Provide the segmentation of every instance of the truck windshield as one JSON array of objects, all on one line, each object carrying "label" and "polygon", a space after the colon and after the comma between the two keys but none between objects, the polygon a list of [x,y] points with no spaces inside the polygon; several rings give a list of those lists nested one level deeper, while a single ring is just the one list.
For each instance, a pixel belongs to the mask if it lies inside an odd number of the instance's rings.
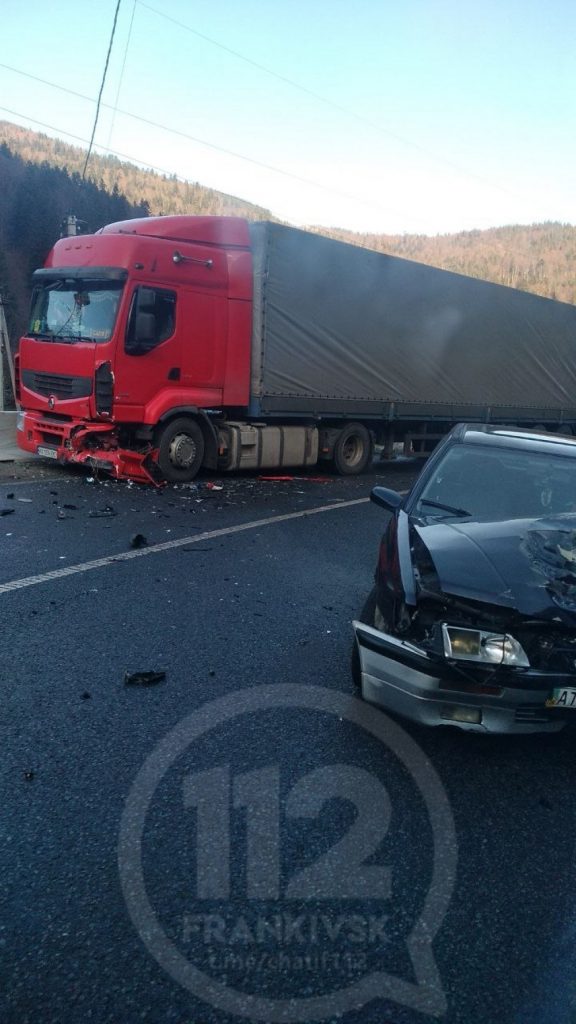
[{"label": "truck windshield", "polygon": [[114,327],[123,286],[123,282],[78,280],[68,278],[49,281],[33,290],[29,335],[51,341],[61,340],[70,343],[78,341],[105,342],[111,338]]}]

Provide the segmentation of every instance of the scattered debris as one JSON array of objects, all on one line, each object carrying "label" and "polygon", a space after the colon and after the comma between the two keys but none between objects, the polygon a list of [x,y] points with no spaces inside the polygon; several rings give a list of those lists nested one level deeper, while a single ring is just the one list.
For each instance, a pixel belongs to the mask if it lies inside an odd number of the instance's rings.
[{"label": "scattered debris", "polygon": [[68,503],[64,503],[62,507],[67,510],[77,510],[78,506],[74,504]]},{"label": "scattered debris", "polygon": [[124,678],[125,685],[129,686],[133,685],[138,686],[148,686],[158,684],[166,679],[166,672],[161,670],[159,671],[154,671],[126,672]]},{"label": "scattered debris", "polygon": [[32,499],[30,498],[24,497],[20,497],[16,499],[16,500],[23,503],[32,503]]},{"label": "scattered debris", "polygon": [[62,520],[69,520],[75,518],[66,514],[66,513],[63,509],[59,509],[57,513],[57,519],[61,521]]},{"label": "scattered debris", "polygon": [[116,516],[117,514],[113,507],[107,504],[103,509],[90,511],[88,514],[89,517],[96,518],[110,518]]},{"label": "scattered debris", "polygon": [[14,492],[11,492],[6,495],[6,499],[9,500],[14,500]]},{"label": "scattered debris", "polygon": [[283,476],[275,475],[259,475],[258,479],[260,480],[272,482],[286,482],[295,480],[294,476],[288,475]]},{"label": "scattered debris", "polygon": [[81,695],[81,700],[86,700],[91,699],[91,693],[87,691],[84,691]]},{"label": "scattered debris", "polygon": [[220,491],[224,490],[223,489],[223,485],[216,484],[210,481],[209,481],[205,483],[205,488],[209,490]]},{"label": "scattered debris", "polygon": [[27,770],[23,771],[23,777],[25,781],[33,781],[35,777],[35,771],[33,770]]},{"label": "scattered debris", "polygon": [[11,509],[0,509],[0,516],[6,516],[14,513],[14,509],[10,508]]},{"label": "scattered debris", "polygon": [[[94,477],[87,477],[86,479],[86,483],[89,484],[93,484],[96,482],[96,478]],[[56,492],[50,492],[53,493],[58,493]]]},{"label": "scattered debris", "polygon": [[148,546],[148,542],[146,537],[142,533],[138,533],[133,535],[130,541],[130,547],[134,549],[139,549]]},{"label": "scattered debris", "polygon": [[210,669],[208,673],[210,677],[214,677],[216,674],[215,670],[211,669]]},{"label": "scattered debris", "polygon": [[184,547],[179,550],[188,553],[196,552],[203,553],[207,553],[213,550],[210,548],[200,548],[195,546],[193,547]]}]

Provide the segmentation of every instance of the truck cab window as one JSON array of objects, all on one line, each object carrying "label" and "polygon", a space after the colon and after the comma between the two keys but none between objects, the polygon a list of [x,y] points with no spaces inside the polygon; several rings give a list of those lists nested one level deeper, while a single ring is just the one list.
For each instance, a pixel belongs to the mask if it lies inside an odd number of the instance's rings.
[{"label": "truck cab window", "polygon": [[124,349],[131,354],[142,354],[154,348],[171,337],[175,329],[176,292],[165,289],[158,289],[141,286],[135,289],[132,299]]}]

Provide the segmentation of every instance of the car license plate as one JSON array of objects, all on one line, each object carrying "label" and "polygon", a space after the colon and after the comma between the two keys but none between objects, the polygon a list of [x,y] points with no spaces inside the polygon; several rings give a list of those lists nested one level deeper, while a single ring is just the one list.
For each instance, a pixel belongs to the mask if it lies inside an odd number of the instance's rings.
[{"label": "car license plate", "polygon": [[37,446],[37,454],[40,456],[54,459],[58,459],[58,453],[57,449],[41,446]]},{"label": "car license plate", "polygon": [[557,688],[553,689],[551,695],[546,701],[546,706],[551,707],[576,708],[576,687],[566,687],[564,688]]}]

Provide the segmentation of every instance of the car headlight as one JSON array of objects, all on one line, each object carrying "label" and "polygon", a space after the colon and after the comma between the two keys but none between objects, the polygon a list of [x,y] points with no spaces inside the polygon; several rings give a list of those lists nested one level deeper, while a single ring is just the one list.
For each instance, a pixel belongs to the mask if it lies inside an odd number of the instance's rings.
[{"label": "car headlight", "polygon": [[508,634],[501,634],[450,626],[443,623],[442,630],[444,653],[446,657],[456,659],[496,665],[503,665],[527,668],[531,666],[529,660],[520,643]]}]

